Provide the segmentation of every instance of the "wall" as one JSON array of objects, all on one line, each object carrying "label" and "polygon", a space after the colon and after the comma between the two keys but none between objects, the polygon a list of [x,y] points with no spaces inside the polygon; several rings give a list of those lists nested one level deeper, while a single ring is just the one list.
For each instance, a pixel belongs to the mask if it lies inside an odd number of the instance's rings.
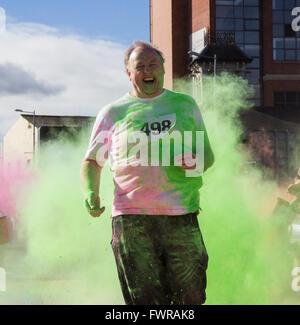
[{"label": "wall", "polygon": [[[21,116],[20,116],[16,122],[9,130],[3,139],[3,162],[6,164],[19,160],[26,163],[32,160],[33,144],[33,131],[32,124],[30,123]],[[35,133],[37,141],[37,128]]]}]

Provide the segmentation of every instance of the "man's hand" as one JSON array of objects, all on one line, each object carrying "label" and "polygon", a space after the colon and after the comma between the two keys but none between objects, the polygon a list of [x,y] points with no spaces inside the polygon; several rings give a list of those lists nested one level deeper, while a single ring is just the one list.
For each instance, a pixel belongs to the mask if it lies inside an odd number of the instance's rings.
[{"label": "man's hand", "polygon": [[93,193],[92,191],[88,193],[85,200],[85,205],[88,212],[92,217],[98,217],[105,211],[105,207],[100,208],[100,199],[98,195],[94,192]]},{"label": "man's hand", "polygon": [[[194,154],[192,153],[187,153],[184,155],[180,155],[175,157],[174,160],[174,164],[176,163],[180,165],[181,163],[181,167],[185,170],[194,170],[196,167],[196,162],[194,162],[195,158],[196,158]],[[186,161],[189,164],[187,165],[186,166]],[[193,166],[192,164],[193,162]]]}]

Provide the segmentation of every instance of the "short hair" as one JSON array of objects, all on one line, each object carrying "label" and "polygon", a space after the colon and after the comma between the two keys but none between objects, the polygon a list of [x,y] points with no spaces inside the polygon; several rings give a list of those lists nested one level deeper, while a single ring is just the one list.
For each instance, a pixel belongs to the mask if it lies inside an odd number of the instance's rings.
[{"label": "short hair", "polygon": [[165,61],[165,60],[162,52],[155,46],[149,43],[147,43],[140,41],[134,41],[127,49],[125,53],[124,60],[125,67],[127,68],[129,61],[130,56],[131,54],[135,49],[140,47],[141,48],[150,49],[156,52],[160,58],[163,64]]}]

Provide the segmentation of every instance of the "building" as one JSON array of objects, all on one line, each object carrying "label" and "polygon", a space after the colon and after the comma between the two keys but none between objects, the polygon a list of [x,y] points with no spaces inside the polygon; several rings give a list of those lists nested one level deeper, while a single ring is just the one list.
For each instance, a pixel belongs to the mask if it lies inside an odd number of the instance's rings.
[{"label": "building", "polygon": [[[176,78],[184,78],[191,75],[191,65],[195,62],[200,62],[201,72],[206,73],[218,72],[224,69],[224,64],[231,66],[227,70],[236,72],[246,78],[256,91],[253,100],[255,106],[253,110],[242,117],[248,138],[258,137],[260,143],[267,137],[271,147],[273,163],[269,163],[262,152],[260,159],[262,163],[270,167],[275,166],[277,176],[279,180],[294,175],[296,167],[300,165],[300,152],[297,151],[300,146],[299,130],[300,116],[300,0],[150,0],[150,36],[151,42],[162,50],[165,56],[165,62],[166,73],[165,80],[167,88],[174,89]],[[239,47],[240,55],[234,48],[234,53],[227,48]],[[228,62],[228,57],[235,57],[235,62]],[[254,149],[259,151],[257,144]],[[285,163],[281,167],[283,159]]]},{"label": "building", "polygon": [[7,132],[3,139],[2,146],[3,163],[8,164],[12,162],[18,161],[26,164],[30,164],[38,153],[42,145],[48,141],[55,139],[63,133],[65,138],[67,136],[71,140],[76,132],[81,130],[83,128],[90,127],[94,122],[95,118],[87,116],[61,116],[21,114],[17,120]]},{"label": "building", "polygon": [[188,74],[188,69],[190,58],[189,51],[201,52],[205,47],[221,39],[234,43],[252,60],[247,66],[246,77],[256,90],[255,101],[256,106],[277,107],[296,105],[300,106],[300,0],[167,0],[150,0],[150,20],[151,24],[150,35],[151,42],[156,45],[164,52],[166,59],[166,83],[167,87],[173,88],[173,81],[175,77],[182,77]]}]

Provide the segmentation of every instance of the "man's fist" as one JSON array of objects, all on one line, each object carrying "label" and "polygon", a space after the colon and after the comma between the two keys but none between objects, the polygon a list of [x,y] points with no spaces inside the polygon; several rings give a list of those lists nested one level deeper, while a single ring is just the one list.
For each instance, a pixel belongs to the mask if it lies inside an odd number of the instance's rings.
[{"label": "man's fist", "polygon": [[179,165],[181,165],[182,168],[186,170],[193,170],[196,168],[196,164],[195,159],[196,158],[193,153],[187,153],[185,154],[179,155],[174,158],[174,164]]},{"label": "man's fist", "polygon": [[85,204],[87,210],[89,214],[93,217],[98,217],[105,211],[105,207],[100,208],[100,199],[98,195],[94,192],[91,191],[86,195]]}]

